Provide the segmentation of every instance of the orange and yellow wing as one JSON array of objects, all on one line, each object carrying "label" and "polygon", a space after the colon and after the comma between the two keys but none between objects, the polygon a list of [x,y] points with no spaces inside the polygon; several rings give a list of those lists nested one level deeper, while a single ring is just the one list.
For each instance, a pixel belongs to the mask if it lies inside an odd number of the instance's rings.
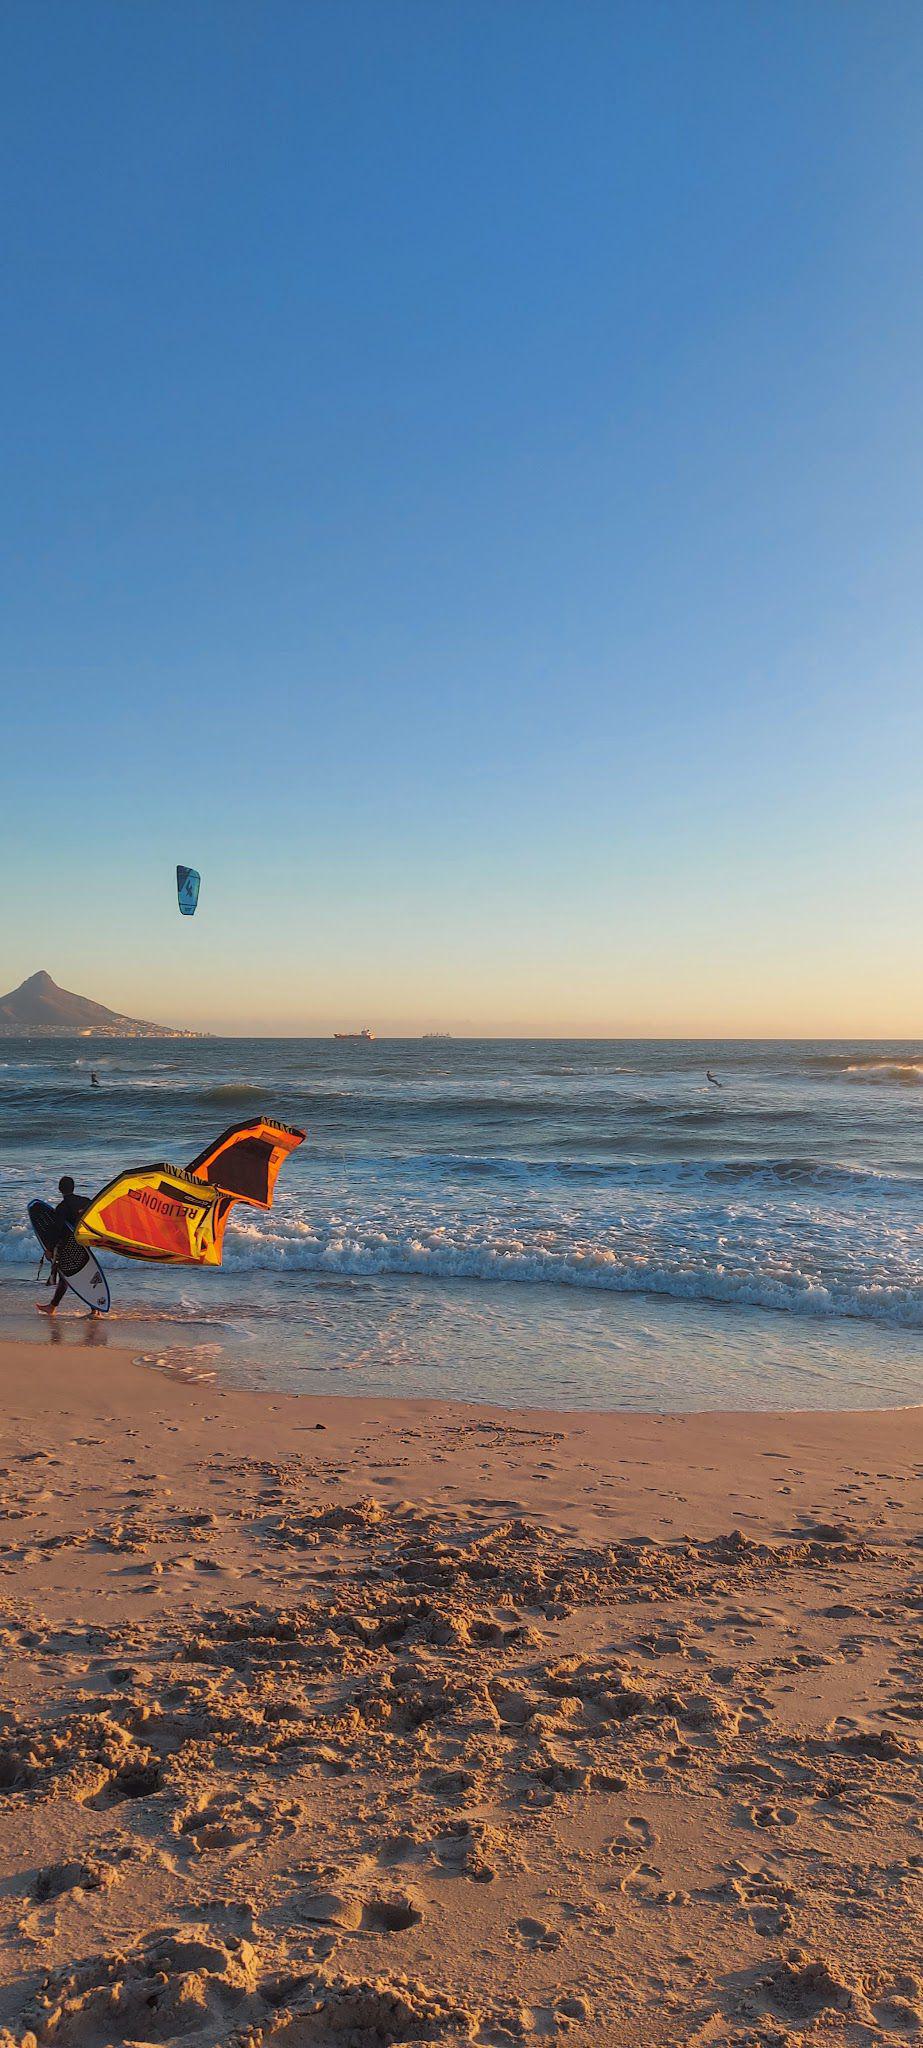
[{"label": "orange and yellow wing", "polygon": [[260,1208],[271,1208],[278,1173],[286,1158],[304,1142],[305,1132],[284,1124],[259,1117],[231,1127],[191,1162],[188,1171],[191,1176],[209,1183],[235,1199]]},{"label": "orange and yellow wing", "polygon": [[80,1242],[106,1248],[127,1257],[172,1264],[220,1264],[226,1210],[220,1191],[181,1169],[162,1164],[123,1172],[97,1194],[82,1215],[76,1233]]}]

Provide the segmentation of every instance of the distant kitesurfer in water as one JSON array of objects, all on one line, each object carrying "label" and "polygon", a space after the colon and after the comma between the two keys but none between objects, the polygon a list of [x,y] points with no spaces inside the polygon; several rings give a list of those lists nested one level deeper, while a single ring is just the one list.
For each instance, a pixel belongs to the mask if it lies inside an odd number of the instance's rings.
[{"label": "distant kitesurfer in water", "polygon": [[53,1219],[55,1234],[51,1258],[51,1273],[47,1286],[55,1285],[55,1291],[49,1304],[36,1304],[40,1312],[50,1316],[54,1315],[67,1289],[67,1281],[58,1274],[54,1251],[75,1229],[84,1211],[89,1205],[90,1197],[76,1194],[74,1180],[69,1176],[63,1176],[58,1183],[61,1200],[54,1210]]},{"label": "distant kitesurfer in water", "polygon": [[716,1087],[721,1088],[723,1085],[713,1074],[710,1070],[706,1070],[706,1080],[712,1085]]},{"label": "distant kitesurfer in water", "polygon": [[100,1085],[96,1071],[91,1071],[91,1085],[94,1087],[99,1087]]}]

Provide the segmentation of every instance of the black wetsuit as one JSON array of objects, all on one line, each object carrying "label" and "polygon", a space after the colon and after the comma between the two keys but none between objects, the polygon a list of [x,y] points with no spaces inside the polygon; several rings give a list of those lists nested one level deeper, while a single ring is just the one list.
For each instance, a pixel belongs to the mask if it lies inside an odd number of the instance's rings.
[{"label": "black wetsuit", "polygon": [[53,1213],[54,1237],[55,1246],[59,1245],[66,1237],[74,1231],[91,1198],[80,1195],[76,1191],[63,1196]]},{"label": "black wetsuit", "polygon": [[48,1310],[53,1313],[59,1305],[67,1290],[67,1281],[59,1272],[57,1262],[59,1250],[68,1237],[73,1233],[91,1199],[74,1191],[63,1196],[53,1213],[54,1236],[48,1252],[52,1267],[52,1277],[56,1282],[55,1291]]}]

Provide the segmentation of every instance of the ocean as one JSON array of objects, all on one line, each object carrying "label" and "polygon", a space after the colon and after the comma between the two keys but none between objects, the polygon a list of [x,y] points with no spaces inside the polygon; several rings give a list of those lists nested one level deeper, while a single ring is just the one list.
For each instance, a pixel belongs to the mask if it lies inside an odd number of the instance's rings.
[{"label": "ocean", "polygon": [[[282,1172],[274,1211],[234,1210],[222,1270],[150,1269],[104,1256],[114,1310],[92,1341],[126,1344],[157,1363],[199,1365],[236,1384],[434,1396],[564,1407],[664,1409],[854,1407],[916,1403],[923,1395],[923,1051],[919,1044],[386,1040],[365,1044],[310,1040],[56,1041],[0,1041],[0,1317],[4,1329],[44,1333],[34,1316],[36,1247],[24,1212],[28,1198],[53,1191],[63,1171],[91,1193],[124,1165],[189,1159],[224,1127],[259,1111],[305,1128],[308,1141]],[[61,1311],[62,1339],[80,1334]]]}]

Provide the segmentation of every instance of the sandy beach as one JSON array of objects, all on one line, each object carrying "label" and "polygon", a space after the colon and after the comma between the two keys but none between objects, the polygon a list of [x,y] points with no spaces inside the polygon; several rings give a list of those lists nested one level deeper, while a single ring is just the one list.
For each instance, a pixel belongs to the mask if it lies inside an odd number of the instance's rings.
[{"label": "sandy beach", "polygon": [[2,1346],[0,1801],[0,2039],[80,2045],[185,2040],[332,2048],[406,2042],[780,2043],[903,2040],[923,2031],[923,1822],[920,1800],[923,1419],[920,1412],[674,1417],[577,1414],[233,1392],[67,1344]]}]

